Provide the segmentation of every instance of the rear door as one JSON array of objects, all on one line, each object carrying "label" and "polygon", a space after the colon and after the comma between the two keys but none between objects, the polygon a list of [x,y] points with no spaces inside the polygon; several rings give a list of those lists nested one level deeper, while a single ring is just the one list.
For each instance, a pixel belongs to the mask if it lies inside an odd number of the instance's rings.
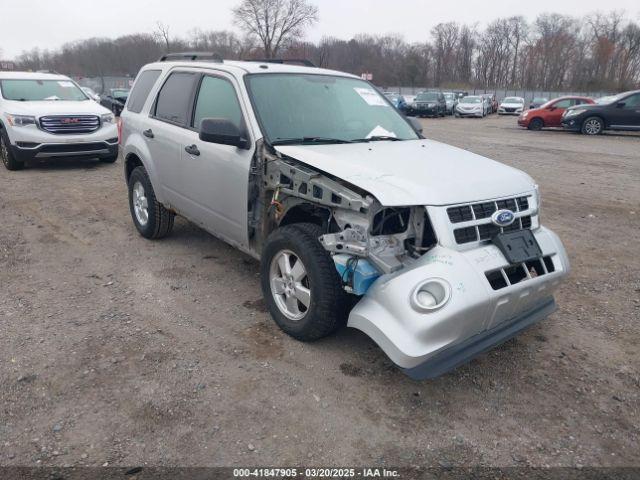
[{"label": "rear door", "polygon": [[190,122],[192,111],[193,100],[200,77],[199,73],[187,71],[173,71],[169,75],[160,89],[153,107],[147,128],[143,133],[156,168],[158,177],[165,198],[171,206],[188,217],[188,204],[180,193],[185,186],[187,180],[181,155],[182,141]]}]

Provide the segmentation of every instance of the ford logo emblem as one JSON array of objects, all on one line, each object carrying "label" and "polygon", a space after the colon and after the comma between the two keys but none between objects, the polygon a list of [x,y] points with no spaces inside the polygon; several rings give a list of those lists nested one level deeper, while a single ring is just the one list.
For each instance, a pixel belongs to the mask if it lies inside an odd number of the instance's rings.
[{"label": "ford logo emblem", "polygon": [[493,224],[499,227],[507,227],[511,225],[515,222],[516,218],[514,213],[510,210],[499,210],[492,215],[492,220]]}]

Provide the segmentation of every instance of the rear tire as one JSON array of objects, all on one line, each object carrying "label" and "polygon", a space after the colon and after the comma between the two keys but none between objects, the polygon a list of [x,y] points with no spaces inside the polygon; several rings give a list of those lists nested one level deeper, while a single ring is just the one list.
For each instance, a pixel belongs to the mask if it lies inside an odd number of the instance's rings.
[{"label": "rear tire", "polygon": [[175,214],[169,211],[161,204],[157,201],[153,187],[146,171],[141,165],[133,170],[128,180],[129,200],[130,210],[133,221],[137,229],[142,236],[148,239],[159,239],[165,237],[170,234],[174,224]]},{"label": "rear tire", "polygon": [[544,123],[542,119],[538,118],[534,118],[529,122],[528,129],[534,131],[540,131],[544,127]]},{"label": "rear tire", "polygon": [[261,282],[264,298],[272,317],[278,326],[287,334],[301,341],[314,341],[332,334],[346,324],[349,302],[349,298],[342,286],[342,282],[331,257],[321,244],[319,238],[323,233],[322,229],[314,224],[303,223],[289,225],[275,230],[267,240],[262,253],[261,264]]},{"label": "rear tire", "polygon": [[24,162],[17,159],[13,153],[10,148],[10,143],[7,135],[4,130],[0,130],[0,158],[6,169],[10,171],[15,171],[20,170],[24,168]]},{"label": "rear tire", "polygon": [[598,135],[602,133],[604,129],[604,124],[603,120],[599,117],[588,117],[583,123],[581,129],[582,134],[589,135]]}]

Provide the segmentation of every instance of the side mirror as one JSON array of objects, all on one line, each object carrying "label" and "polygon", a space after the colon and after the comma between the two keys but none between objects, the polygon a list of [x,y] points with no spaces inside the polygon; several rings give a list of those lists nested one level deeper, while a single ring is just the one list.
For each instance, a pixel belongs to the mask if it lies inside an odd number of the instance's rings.
[{"label": "side mirror", "polygon": [[617,108],[624,108],[626,105],[626,103],[624,102],[618,102],[616,105]]},{"label": "side mirror", "polygon": [[406,117],[409,122],[414,130],[418,133],[421,134],[423,133],[423,127],[421,122],[414,117]]},{"label": "side mirror", "polygon": [[239,128],[232,122],[226,119],[212,118],[202,119],[199,137],[203,142],[220,144],[234,146],[238,148],[246,149],[249,143]]}]

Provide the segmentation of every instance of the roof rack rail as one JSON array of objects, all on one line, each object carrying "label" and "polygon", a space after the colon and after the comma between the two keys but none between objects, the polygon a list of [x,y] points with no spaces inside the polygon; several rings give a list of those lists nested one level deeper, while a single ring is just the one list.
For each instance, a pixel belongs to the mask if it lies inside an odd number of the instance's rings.
[{"label": "roof rack rail", "polygon": [[314,63],[307,59],[250,59],[245,61],[262,63],[285,64],[300,64],[304,66],[309,67],[318,68]]},{"label": "roof rack rail", "polygon": [[182,52],[180,53],[169,53],[162,56],[159,60],[160,62],[173,61],[212,61],[218,63],[223,63],[224,61],[222,57],[219,54],[211,52]]}]

